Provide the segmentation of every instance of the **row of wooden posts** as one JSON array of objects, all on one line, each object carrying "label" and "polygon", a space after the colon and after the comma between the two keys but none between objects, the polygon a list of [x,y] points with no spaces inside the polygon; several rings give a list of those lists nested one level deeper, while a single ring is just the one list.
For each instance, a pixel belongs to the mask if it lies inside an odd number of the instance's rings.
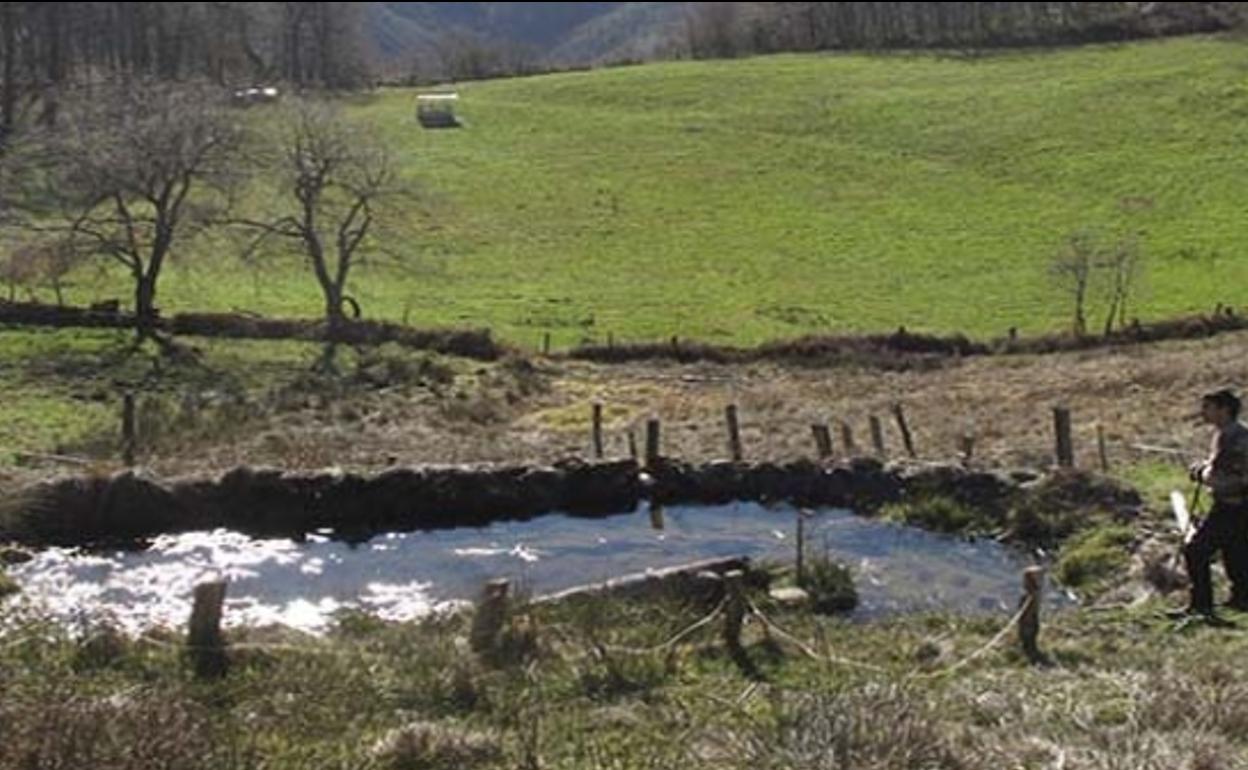
[{"label": "row of wooden posts", "polygon": [[[217,679],[227,675],[229,662],[222,624],[227,584],[224,580],[213,580],[195,586],[187,639],[187,655],[195,676],[200,679]],[[486,582],[476,606],[469,634],[469,646],[475,652],[484,654],[493,648],[505,626],[511,610],[510,580],[499,577]],[[1043,568],[1032,566],[1023,571],[1023,592],[1017,617],[1019,642],[1025,655],[1033,662],[1041,662],[1045,659],[1038,646],[1043,584]],[[750,605],[746,597],[744,573],[734,569],[721,576],[724,596],[724,618],[721,636],[727,650],[735,656],[743,655],[742,630]],[[803,519],[799,513],[799,534]],[[799,574],[801,569],[799,548]]]},{"label": "row of wooden posts", "polygon": [[[1074,467],[1074,458],[1071,411],[1059,405],[1053,409],[1056,459],[1058,467]],[[137,447],[135,395],[127,392],[123,397],[121,433],[123,461],[127,467],[134,467]],[[734,462],[744,461],[744,450],[740,428],[739,408],[735,403],[725,406],[725,423],[727,428],[729,455]],[[591,406],[591,448],[594,459],[602,459],[605,455],[603,433],[603,404],[596,402]],[[890,408],[906,453],[912,459],[918,458],[913,437],[903,406],[898,402]],[[652,467],[660,457],[660,419],[652,418],[645,423],[645,463]],[[812,423],[811,428],[818,459],[830,459],[834,453],[831,429],[827,423]],[[868,417],[871,441],[876,457],[887,456],[882,420],[873,414]],[[858,454],[852,426],[842,419],[839,424],[841,441],[846,455]],[[1107,444],[1103,426],[1098,422],[1096,426],[1098,452],[1101,470],[1108,473],[1109,467]],[[959,453],[963,462],[970,462],[974,456],[975,436],[965,432],[960,440]],[[627,435],[630,457],[639,459],[634,432],[630,430]]]},{"label": "row of wooden posts", "polygon": [[[1072,436],[1072,418],[1069,408],[1060,406],[1053,408],[1056,464],[1060,467],[1074,467],[1074,444]],[[735,403],[725,406],[725,420],[730,458],[735,462],[742,462],[745,456],[741,435],[739,409]],[[594,459],[604,459],[603,404],[595,402],[591,408],[591,448]],[[660,459],[660,419],[650,418],[645,423],[645,464],[652,467]],[[915,460],[918,456],[904,407],[900,403],[892,405],[891,410],[907,456]],[[822,460],[831,458],[834,454],[831,429],[827,423],[812,423],[811,428],[817,455]],[[872,445],[876,456],[882,458],[887,455],[882,420],[873,414],[868,417]],[[846,455],[856,455],[858,450],[852,427],[847,421],[839,421],[840,437]],[[1103,425],[1096,423],[1097,446],[1101,470],[1108,473],[1109,465],[1107,444]],[[959,452],[962,462],[970,462],[974,456],[975,436],[966,432],[960,439]],[[636,439],[631,429],[627,435],[630,457],[638,459]]]}]

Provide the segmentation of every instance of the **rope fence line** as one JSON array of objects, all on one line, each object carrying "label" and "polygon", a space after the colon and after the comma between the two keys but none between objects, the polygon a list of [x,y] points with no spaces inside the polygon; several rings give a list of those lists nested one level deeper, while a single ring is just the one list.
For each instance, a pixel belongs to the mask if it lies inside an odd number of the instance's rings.
[{"label": "rope fence line", "polygon": [[[331,657],[384,660],[390,657],[382,654],[355,649],[347,650],[329,646],[250,642],[226,643],[226,648],[231,651],[283,652],[307,655],[319,655]],[[600,645],[602,649],[612,652],[635,655],[651,655],[668,650],[706,626],[714,622],[723,612],[727,600],[722,601],[708,614],[682,629],[665,641],[652,647],[642,648],[614,645]],[[198,645],[181,641],[171,641],[154,637],[148,634],[140,634],[134,640],[158,648],[181,651],[211,651],[218,648],[210,645]],[[19,640],[14,643],[0,648],[4,650],[24,644],[27,640]]]},{"label": "rope fence line", "polygon": [[613,645],[601,645],[602,649],[613,652],[635,655],[646,655],[658,653],[669,649],[697,631],[713,622],[725,609],[727,602],[726,596],[709,614],[683,629],[666,641],[650,648],[636,648]]},{"label": "rope fence line", "polygon": [[[228,643],[221,628],[228,581],[216,579],[196,585],[188,633],[184,639],[168,640],[144,632],[135,637],[136,643],[189,653],[199,678],[223,677],[228,667],[227,651],[251,651],[317,656],[358,661],[391,661],[395,656],[340,645],[249,642]],[[824,654],[775,622],[746,595],[743,570],[732,570],[722,575],[723,595],[710,611],[658,644],[644,648],[605,643],[592,638],[586,641],[600,659],[612,653],[642,656],[667,652],[723,617],[723,642],[737,659],[745,653],[741,631],[746,620],[758,620],[766,633],[792,646],[812,660],[881,675],[893,674],[892,668],[830,654],[826,646]],[[1016,629],[1025,654],[1033,663],[1047,660],[1036,645],[1044,570],[1034,566],[1023,571],[1024,595],[1015,614],[991,639],[970,654],[939,670],[924,672],[919,669],[898,673],[902,681],[930,680],[952,675],[988,653]],[[489,580],[473,619],[469,646],[480,654],[493,650],[512,610],[509,599],[509,580]],[[14,649],[30,640],[20,639],[0,644],[0,652]],[[742,665],[752,668],[747,658]]]},{"label": "rope fence line", "polygon": [[[811,660],[860,671],[877,676],[887,676],[893,673],[889,668],[863,661],[817,652],[812,646],[778,624],[751,601],[747,600],[748,617],[757,619],[768,633],[789,644]],[[1009,621],[987,642],[950,665],[935,671],[925,672],[914,670],[896,676],[903,683],[940,679],[958,672],[1000,645],[1017,626],[1036,600],[1036,595],[1027,595]],[[277,643],[243,642],[224,645],[230,652],[249,651],[283,653],[362,661],[390,661],[394,656],[355,649],[347,649],[318,645],[304,645]],[[596,645],[600,655],[605,652],[642,656],[657,654],[672,649],[724,615],[729,598],[725,596],[709,613],[685,627],[666,640],[651,647],[639,648],[617,645]],[[193,653],[222,652],[222,648],[156,638],[148,634],[142,634],[135,638],[135,642],[166,650]],[[16,640],[0,646],[0,652],[7,652],[27,644],[30,640]],[[747,700],[753,692],[748,687],[741,700]]]},{"label": "rope fence line", "polygon": [[1002,642],[1010,632],[1017,628],[1025,615],[1031,608],[1033,603],[1036,599],[1034,595],[1028,595],[1022,603],[1019,609],[1006,625],[988,642],[970,654],[948,667],[934,672],[918,673],[917,672],[906,678],[906,681],[934,679],[949,675],[959,670],[985,654]]},{"label": "rope fence line", "polygon": [[825,662],[846,667],[869,671],[873,673],[887,673],[887,669],[875,665],[840,657],[821,655],[794,635],[780,627],[766,615],[751,601],[749,607],[752,616],[757,618],[763,625],[781,639],[787,641],[808,657],[819,662]]},{"label": "rope fence line", "polygon": [[[812,660],[881,675],[892,673],[886,667],[838,656],[819,653],[811,646],[775,622],[752,601],[747,601],[749,617],[756,618],[768,632],[792,646]],[[273,652],[363,660],[388,660],[392,656],[360,650],[318,645],[303,645],[279,643],[242,642],[225,645],[231,651]],[[1030,595],[1025,597],[1018,610],[1010,619],[988,642],[949,666],[933,672],[912,671],[901,678],[905,681],[937,679],[957,672],[996,647],[1016,628],[1036,598]],[[597,645],[602,651],[639,656],[656,654],[669,650],[716,621],[724,612],[728,600],[726,596],[706,615],[680,630],[670,638],[654,646],[641,648],[607,644]],[[162,639],[141,633],[134,641],[167,650],[199,652],[216,650],[216,647]],[[6,652],[26,644],[30,640],[17,640],[0,646],[0,651]]]},{"label": "rope fence line", "polygon": [[[913,671],[902,677],[903,681],[927,680],[940,678],[956,672],[982,656],[998,645],[1016,628],[1035,600],[1034,595],[1028,595],[1021,604],[1019,609],[999,632],[985,644],[971,653],[947,667],[933,672],[925,672]],[[877,674],[885,674],[892,673],[887,668],[864,662],[841,657],[821,654],[789,632],[779,626],[752,603],[749,604],[751,613],[782,640],[787,641],[812,660],[870,672]]]},{"label": "rope fence line", "polygon": [[[232,651],[281,652],[295,654],[361,660],[390,660],[392,656],[357,649],[345,649],[324,645],[300,645],[275,643],[241,642],[225,644],[225,649]],[[198,645],[187,642],[159,639],[146,634],[141,634],[134,640],[158,648],[177,651],[202,652],[214,652],[219,648],[209,645]]]}]

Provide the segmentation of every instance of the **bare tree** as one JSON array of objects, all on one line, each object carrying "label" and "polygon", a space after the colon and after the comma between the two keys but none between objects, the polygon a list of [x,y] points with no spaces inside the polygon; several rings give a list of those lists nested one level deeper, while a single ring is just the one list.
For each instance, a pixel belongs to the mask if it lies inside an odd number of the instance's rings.
[{"label": "bare tree", "polygon": [[71,237],[58,239],[30,241],[13,244],[0,264],[0,277],[9,287],[9,302],[15,301],[17,288],[24,289],[31,298],[35,299],[35,290],[39,288],[51,288],[58,306],[64,306],[64,290],[67,286],[66,279],[82,261],[84,257]]},{"label": "bare tree", "polygon": [[370,78],[365,29],[365,4],[340,2],[297,3],[165,2],[0,2],[0,150],[9,136],[21,133],[29,123],[51,124],[57,120],[63,92],[79,87],[149,78],[176,81],[207,77],[218,84],[249,85],[282,77],[297,87],[353,88],[366,84]]},{"label": "bare tree", "polygon": [[1134,236],[1126,236],[1119,239],[1099,260],[1098,266],[1107,273],[1107,286],[1108,308],[1102,332],[1107,336],[1112,333],[1116,322],[1119,329],[1126,327],[1128,301],[1142,273],[1143,261],[1138,239]]},{"label": "bare tree", "polygon": [[1077,232],[1069,235],[1062,249],[1057,252],[1050,261],[1049,272],[1061,291],[1067,294],[1073,302],[1072,313],[1072,332],[1079,337],[1087,332],[1086,305],[1097,259],[1097,248],[1092,236],[1085,232]]},{"label": "bare tree", "polygon": [[177,247],[219,218],[243,172],[238,161],[242,132],[223,105],[221,92],[184,85],[176,87],[150,83],[93,92],[92,97],[64,103],[59,122],[35,135],[19,163],[22,169],[16,176],[27,183],[18,198],[31,215],[24,226],[53,239],[73,238],[76,247],[119,264],[133,280],[137,342],[157,338],[157,288],[162,271]]},{"label": "bare tree", "polygon": [[[360,128],[344,121],[334,110],[323,104],[303,103],[296,108],[273,154],[271,163],[282,184],[281,212],[268,221],[235,220],[260,231],[261,235],[253,244],[252,251],[273,235],[291,241],[306,259],[323,295],[329,341],[336,341],[347,320],[346,306],[351,304],[357,316],[359,308],[345,291],[353,267],[360,263],[385,207],[400,191],[389,154],[383,144],[362,134]],[[324,364],[332,365],[333,347],[331,343]]]},{"label": "bare tree", "polygon": [[19,289],[25,290],[28,296],[32,296],[37,273],[37,265],[28,249],[19,247],[8,249],[4,257],[0,262],[0,278],[8,288],[8,302],[15,302],[17,298],[17,293]]},{"label": "bare tree", "polygon": [[1060,290],[1072,300],[1072,332],[1077,335],[1087,334],[1088,302],[1095,300],[1098,306],[1104,300],[1105,316],[1102,331],[1107,337],[1116,328],[1126,328],[1128,303],[1143,273],[1143,260],[1138,238],[1133,235],[1120,237],[1107,246],[1086,230],[1070,234],[1062,248],[1052,257],[1048,270]]}]

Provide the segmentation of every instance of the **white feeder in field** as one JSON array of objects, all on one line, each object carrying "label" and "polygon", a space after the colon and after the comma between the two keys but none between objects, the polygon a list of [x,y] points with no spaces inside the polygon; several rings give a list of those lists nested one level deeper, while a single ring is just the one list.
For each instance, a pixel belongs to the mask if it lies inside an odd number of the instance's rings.
[{"label": "white feeder in field", "polygon": [[435,92],[437,93],[418,94],[416,113],[420,125],[425,128],[457,128],[461,125],[455,114],[455,106],[459,97],[457,92]]}]

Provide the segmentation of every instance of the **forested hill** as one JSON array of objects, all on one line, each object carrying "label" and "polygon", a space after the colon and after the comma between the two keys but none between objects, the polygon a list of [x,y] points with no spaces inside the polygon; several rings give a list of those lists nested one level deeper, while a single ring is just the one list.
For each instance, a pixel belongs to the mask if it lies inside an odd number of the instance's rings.
[{"label": "forested hill", "polygon": [[523,73],[552,67],[671,57],[726,58],[751,54],[836,49],[1038,46],[1110,41],[1223,30],[1241,21],[1245,13],[1236,3],[980,2],[731,2],[709,3],[653,2],[649,3],[372,3],[368,15],[369,33],[387,69],[406,67],[417,75],[474,78]]}]

